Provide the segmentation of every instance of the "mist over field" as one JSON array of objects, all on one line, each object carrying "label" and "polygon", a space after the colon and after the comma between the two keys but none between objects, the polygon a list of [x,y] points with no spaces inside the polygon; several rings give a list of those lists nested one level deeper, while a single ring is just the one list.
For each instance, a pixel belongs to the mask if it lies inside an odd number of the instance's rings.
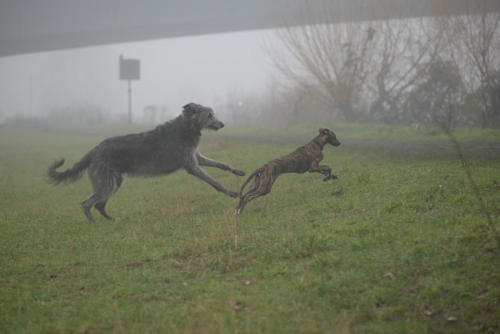
[{"label": "mist over field", "polygon": [[[79,109],[81,113],[85,113],[85,108],[96,109],[116,122],[127,112],[127,81],[119,81],[118,62],[121,54],[128,58],[137,58],[141,60],[141,79],[132,83],[132,101],[134,120],[139,123],[149,121],[145,108],[152,106],[164,109],[164,119],[178,114],[185,103],[194,102],[210,105],[221,103],[228,94],[242,95],[251,94],[260,94],[270,81],[272,69],[261,46],[265,37],[271,32],[260,31],[221,34],[196,37],[175,38],[167,40],[96,47],[65,51],[57,51],[28,55],[0,58],[0,91],[1,107],[3,119],[15,116],[43,116],[57,109]],[[154,123],[163,119],[153,119]]]},{"label": "mist over field", "polygon": [[[256,1],[90,0],[83,2],[20,0],[0,3],[0,333],[498,333],[500,328],[500,2],[493,0],[406,0]],[[247,189],[272,186],[272,190],[248,203],[241,215],[235,215],[240,190],[250,175]],[[320,141],[333,132],[340,143]],[[191,102],[215,109],[215,113],[200,106],[182,107]],[[287,155],[303,145],[310,145],[293,155]]]},{"label": "mist over field", "polygon": [[[428,5],[401,6],[388,0],[383,0],[370,17],[360,1],[347,4],[341,1],[305,3],[280,13],[271,12],[276,29],[229,32],[155,40],[8,56],[0,58],[0,121],[16,118],[45,118],[44,123],[63,123],[84,124],[119,123],[128,121],[128,82],[119,78],[119,57],[140,60],[140,79],[131,81],[132,122],[158,124],[177,115],[184,104],[194,102],[214,107],[228,123],[241,125],[256,124],[297,124],[314,121],[369,122],[430,127],[500,127],[500,41],[498,3],[484,0],[471,4],[459,2],[454,4],[444,1]],[[11,27],[7,26],[7,38],[14,38]],[[188,11],[178,14],[190,16]]]}]

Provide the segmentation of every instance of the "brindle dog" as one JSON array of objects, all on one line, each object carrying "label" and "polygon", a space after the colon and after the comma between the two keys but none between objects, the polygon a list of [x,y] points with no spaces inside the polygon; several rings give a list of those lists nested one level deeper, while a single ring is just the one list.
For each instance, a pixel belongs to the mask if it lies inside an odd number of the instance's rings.
[{"label": "brindle dog", "polygon": [[[258,197],[268,194],[277,178],[284,173],[295,173],[316,172],[325,175],[324,181],[331,179],[336,179],[339,177],[331,173],[331,167],[324,165],[322,166],[318,164],[323,158],[322,150],[327,143],[338,147],[340,143],[333,132],[327,129],[319,129],[319,134],[310,142],[287,155],[271,161],[256,170],[249,177],[243,185],[240,191],[240,201],[238,206],[235,211],[236,216],[240,214],[248,202]],[[243,190],[252,178],[255,178],[250,188],[246,194],[242,196]]]}]

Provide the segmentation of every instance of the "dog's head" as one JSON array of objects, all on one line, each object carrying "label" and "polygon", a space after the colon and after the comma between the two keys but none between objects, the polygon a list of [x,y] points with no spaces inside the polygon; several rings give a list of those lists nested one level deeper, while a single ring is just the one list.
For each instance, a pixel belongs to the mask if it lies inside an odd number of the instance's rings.
[{"label": "dog's head", "polygon": [[320,128],[319,131],[319,136],[324,143],[328,143],[334,146],[338,146],[341,144],[340,143],[336,137],[336,136],[331,130],[323,128]]},{"label": "dog's head", "polygon": [[219,120],[215,117],[213,109],[208,107],[193,103],[190,103],[183,106],[183,116],[187,119],[200,130],[207,129],[214,130],[218,130],[224,127],[224,123]]}]

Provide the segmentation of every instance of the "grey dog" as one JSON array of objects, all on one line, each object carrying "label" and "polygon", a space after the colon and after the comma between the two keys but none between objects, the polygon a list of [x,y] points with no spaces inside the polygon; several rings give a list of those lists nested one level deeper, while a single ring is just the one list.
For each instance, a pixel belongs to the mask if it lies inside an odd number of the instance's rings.
[{"label": "grey dog", "polygon": [[89,221],[94,221],[89,209],[93,206],[107,219],[113,219],[105,210],[105,206],[109,198],[116,193],[122,183],[122,174],[142,176],[154,176],[168,174],[177,170],[183,168],[189,173],[208,183],[218,191],[232,197],[238,197],[237,193],[227,189],[202,170],[200,166],[214,167],[231,172],[242,177],[245,173],[226,164],[205,157],[199,153],[198,148],[202,129],[219,130],[225,125],[216,118],[212,109],[198,104],[190,103],[183,107],[182,114],[150,131],[146,132],[109,138],[103,141],[90,151],[72,167],[62,172],[55,171],[64,164],[64,159],[55,161],[48,169],[49,182],[56,185],[62,182],[67,183],[76,181],[87,167],[94,191],[90,197],[81,203],[84,212]]}]

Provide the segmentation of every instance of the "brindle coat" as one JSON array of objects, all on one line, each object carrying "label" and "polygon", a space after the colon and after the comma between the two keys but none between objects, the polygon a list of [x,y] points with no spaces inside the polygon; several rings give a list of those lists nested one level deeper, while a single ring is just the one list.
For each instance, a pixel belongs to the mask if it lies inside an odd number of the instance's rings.
[{"label": "brindle coat", "polygon": [[78,162],[71,168],[60,172],[56,169],[64,164],[63,159],[54,162],[48,169],[49,182],[54,184],[74,182],[80,177],[84,170],[88,168],[88,173],[95,192],[87,199],[80,204],[89,222],[94,220],[89,210],[94,206],[106,219],[112,219],[105,210],[105,206],[109,198],[118,190],[122,183],[122,174],[145,176],[154,176],[168,174],[182,168],[209,184],[217,190],[231,197],[238,197],[237,193],[227,189],[206,173],[199,166],[213,167],[228,171],[240,176],[244,175],[243,171],[238,170],[224,163],[207,158],[199,153],[198,146],[201,136],[201,130],[205,129],[218,130],[225,125],[216,118],[212,109],[193,103],[184,106],[182,114],[176,118],[161,125],[150,131],[111,138],[106,139],[90,151]]},{"label": "brindle coat", "polygon": [[[238,206],[235,211],[236,216],[240,214],[248,202],[258,197],[268,194],[277,178],[284,173],[296,173],[315,172],[325,175],[324,181],[339,178],[331,172],[331,167],[324,165],[318,165],[323,158],[322,150],[327,143],[338,147],[340,143],[333,132],[327,129],[319,129],[319,134],[310,142],[287,155],[273,160],[262,166],[250,175],[243,185],[240,191],[240,201]],[[250,188],[246,194],[242,195],[244,188],[252,178],[255,178]]]}]

